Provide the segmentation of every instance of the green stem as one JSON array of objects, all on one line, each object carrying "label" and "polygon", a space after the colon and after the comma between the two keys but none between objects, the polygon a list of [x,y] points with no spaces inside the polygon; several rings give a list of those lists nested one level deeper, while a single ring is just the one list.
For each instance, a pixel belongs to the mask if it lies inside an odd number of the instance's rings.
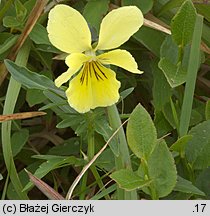
[{"label": "green stem", "polygon": [[[89,161],[94,157],[95,153],[95,144],[94,131],[92,119],[92,113],[89,113],[89,122],[90,122],[88,130],[88,157]],[[104,185],[98,172],[94,164],[92,164],[92,167],[91,165],[90,169],[95,178],[98,185],[100,189],[103,189],[104,187]],[[110,199],[110,198],[107,194],[105,197],[106,199]]]},{"label": "green stem", "polygon": [[[23,187],[18,175],[15,165],[12,152],[11,143],[11,121],[7,121],[2,123],[2,144],[4,160],[6,165],[9,176],[16,192],[20,199],[28,199],[26,192],[22,192]],[[10,80],[6,95],[6,97],[4,105],[3,114],[10,114],[14,112],[14,110],[21,86],[21,84],[20,84],[11,77]],[[27,62],[30,50],[30,44],[27,40],[20,50],[15,61],[17,65],[25,66]]]},{"label": "green stem", "polygon": [[[132,170],[131,162],[130,157],[129,151],[125,135],[124,130],[122,127],[121,128],[118,133],[118,137],[119,143],[118,141],[119,147],[119,149],[120,153],[118,157],[116,155],[115,158],[115,162],[116,170],[124,169],[128,169]],[[114,106],[107,107],[109,120],[110,124],[113,129],[114,130],[118,129],[122,124],[116,105],[112,105]],[[126,191],[119,188],[117,188],[117,193],[119,201],[120,200],[122,200],[127,199],[125,200],[133,199],[137,199],[137,195],[136,190],[132,191]]]},{"label": "green stem", "polygon": [[[87,149],[88,161],[89,161],[94,157],[95,151],[95,145],[94,130],[93,126],[92,113],[88,113],[87,116],[87,121],[89,122],[88,129],[88,151]],[[92,164],[90,168],[91,171],[95,178],[98,185],[100,189],[103,189],[104,187],[104,185],[98,172],[94,164]],[[81,199],[84,199],[85,197],[85,190],[87,182],[87,174],[86,172],[86,176],[83,177],[81,191],[84,191],[80,196]],[[106,199],[110,199],[110,198],[107,194],[105,197]]]},{"label": "green stem", "polygon": [[[149,189],[152,200],[158,200],[158,197],[154,186],[153,183],[151,183],[148,188]],[[142,159],[141,162],[142,167],[144,170],[145,175],[147,179],[150,179],[148,168],[148,166],[147,161]]]}]

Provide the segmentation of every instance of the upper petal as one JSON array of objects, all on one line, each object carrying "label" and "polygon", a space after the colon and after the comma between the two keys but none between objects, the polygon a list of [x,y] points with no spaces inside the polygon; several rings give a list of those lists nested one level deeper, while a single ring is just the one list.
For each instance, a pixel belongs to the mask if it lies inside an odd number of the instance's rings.
[{"label": "upper petal", "polygon": [[98,63],[92,61],[87,63],[77,76],[73,78],[70,82],[69,87],[66,92],[67,97],[70,105],[72,107],[79,112],[82,113],[88,112],[91,109],[98,107],[104,107],[112,105],[119,100],[119,95],[118,91],[120,87],[120,82],[116,80],[116,74],[112,70],[107,68],[103,66]]},{"label": "upper petal", "polygon": [[82,66],[84,63],[90,59],[90,57],[85,55],[86,54],[78,53],[73,53],[67,56],[65,61],[69,68],[66,72],[62,73],[57,79],[56,77],[55,84],[58,88],[59,87],[64,83],[68,81]]},{"label": "upper petal", "polygon": [[52,44],[59,49],[67,53],[80,52],[82,52],[91,48],[91,34],[89,29],[87,23],[81,14],[76,10],[66,5],[61,4],[56,6],[51,10],[49,14],[49,18],[47,28],[47,30],[49,34],[49,39]]},{"label": "upper petal", "polygon": [[111,12],[106,15],[102,21],[100,28],[98,45],[97,45],[96,49],[103,50],[112,49],[118,47],[128,40],[142,25],[143,23],[143,15],[141,11],[135,6],[126,6],[111,11]]},{"label": "upper petal", "polygon": [[128,51],[124,50],[116,49],[118,50],[113,50],[106,53],[102,54],[96,57],[102,64],[110,64],[118,66],[125,69],[125,70],[129,71],[133,73],[137,73],[140,74],[144,72],[139,70],[138,71],[138,66],[135,60],[132,56]]}]

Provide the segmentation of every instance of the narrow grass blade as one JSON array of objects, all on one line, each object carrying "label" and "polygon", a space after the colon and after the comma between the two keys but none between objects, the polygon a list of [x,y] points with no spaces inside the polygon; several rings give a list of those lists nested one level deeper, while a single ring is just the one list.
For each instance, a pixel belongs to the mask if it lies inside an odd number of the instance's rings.
[{"label": "narrow grass blade", "polygon": [[[2,145],[4,160],[12,183],[20,199],[28,199],[26,192],[22,192],[23,188],[18,175],[15,165],[12,152],[11,145],[11,121],[4,121],[6,122],[2,122]],[[10,80],[8,88],[4,105],[3,113],[4,115],[11,114],[13,113],[19,93],[21,86],[20,84],[11,77]],[[16,63],[20,65],[26,65],[30,50],[30,43],[25,43],[19,52],[16,61]]]},{"label": "narrow grass blade", "polygon": [[188,131],[190,120],[191,113],[192,109],[193,99],[195,87],[197,73],[199,64],[200,56],[200,48],[202,31],[203,21],[203,17],[197,14],[194,30],[190,54],[189,65],[188,63],[187,79],[185,89],[183,102],[181,111],[180,124],[179,132],[180,136],[186,135]]}]

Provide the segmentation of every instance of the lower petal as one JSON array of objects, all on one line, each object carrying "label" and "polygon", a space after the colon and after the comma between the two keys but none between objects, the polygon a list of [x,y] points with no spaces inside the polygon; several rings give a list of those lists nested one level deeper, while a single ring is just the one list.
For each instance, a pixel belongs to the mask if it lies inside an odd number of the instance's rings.
[{"label": "lower petal", "polygon": [[107,68],[96,62],[88,62],[84,67],[77,76],[70,81],[70,85],[66,92],[67,97],[70,105],[72,107],[79,112],[82,113],[88,112],[91,109],[98,107],[105,107],[115,104],[119,99],[119,93],[118,91],[120,87],[120,82],[116,80],[116,76],[115,72]]},{"label": "lower petal", "polygon": [[118,66],[125,69],[126,70],[133,73],[141,74],[144,72],[139,70],[138,71],[138,66],[135,60],[129,52],[125,50],[117,49],[105,53],[98,56],[97,57],[98,60],[103,64],[110,64]]}]

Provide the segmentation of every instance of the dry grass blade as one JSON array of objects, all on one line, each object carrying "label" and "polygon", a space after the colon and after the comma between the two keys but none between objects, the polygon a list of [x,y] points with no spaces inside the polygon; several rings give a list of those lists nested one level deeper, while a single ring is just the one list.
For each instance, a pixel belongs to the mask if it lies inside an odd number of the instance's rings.
[{"label": "dry grass blade", "polygon": [[202,40],[201,45],[201,50],[205,52],[206,53],[210,54],[210,49]]},{"label": "dry grass blade", "polygon": [[20,48],[23,44],[26,39],[36,23],[38,19],[42,13],[43,10],[48,1],[49,0],[37,0],[35,6],[31,12],[22,33],[13,49],[10,54],[9,57],[11,59],[13,59],[17,54]]},{"label": "dry grass blade", "polygon": [[[26,39],[36,23],[38,19],[42,13],[43,10],[48,1],[49,0],[37,0],[35,5],[33,9],[30,14],[25,26],[22,33],[19,38],[16,44],[11,51],[7,58],[8,58],[11,60],[15,60],[16,56]],[[0,85],[1,85],[6,77],[8,72],[4,66],[2,65],[0,65]]]},{"label": "dry grass blade", "polygon": [[78,176],[76,178],[69,189],[69,190],[66,197],[67,200],[71,199],[72,195],[73,192],[77,184],[78,184],[82,177],[89,168],[101,154],[106,148],[109,144],[110,142],[113,138],[119,131],[122,126],[127,123],[129,119],[125,121],[113,134],[109,139],[107,142],[100,150],[90,161],[82,170]]},{"label": "dry grass blade", "polygon": [[[171,35],[171,33],[170,29],[165,27],[162,25],[147,19],[144,19],[144,26],[146,26],[154,29],[165,33],[169,35]],[[206,53],[210,54],[210,49],[202,40],[200,47],[200,49]]]},{"label": "dry grass blade", "polygon": [[25,170],[27,173],[29,177],[31,182],[44,194],[50,199],[53,200],[64,200],[64,197],[63,197],[57,192],[47,184],[35,176],[30,173],[30,172],[25,169]]},{"label": "dry grass blade", "polygon": [[144,19],[144,26],[146,26],[154,29],[165,33],[171,35],[171,33],[170,29],[167,28],[155,22],[151,21],[147,19]]},{"label": "dry grass blade", "polygon": [[3,122],[11,120],[24,119],[35,117],[40,116],[42,116],[46,114],[45,112],[22,112],[24,113],[19,113],[4,115],[0,115],[0,122]]}]

